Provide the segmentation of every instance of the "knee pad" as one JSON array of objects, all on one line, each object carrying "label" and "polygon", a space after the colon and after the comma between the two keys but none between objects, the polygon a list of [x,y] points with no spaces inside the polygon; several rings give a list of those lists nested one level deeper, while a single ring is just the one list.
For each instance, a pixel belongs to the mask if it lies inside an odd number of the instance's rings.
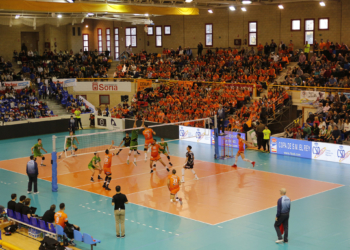
[{"label": "knee pad", "polygon": [[137,151],[134,151],[134,155],[136,156],[137,155]]},{"label": "knee pad", "polygon": [[69,150],[67,149],[63,150],[67,152]]},{"label": "knee pad", "polygon": [[75,151],[79,150],[77,149],[79,148],[75,148]]},{"label": "knee pad", "polygon": [[42,160],[45,160],[45,157],[42,157]]},{"label": "knee pad", "polygon": [[110,182],[112,178],[111,177],[110,175],[108,178],[108,182]]},{"label": "knee pad", "polygon": [[145,147],[144,150],[145,151],[149,150]]}]

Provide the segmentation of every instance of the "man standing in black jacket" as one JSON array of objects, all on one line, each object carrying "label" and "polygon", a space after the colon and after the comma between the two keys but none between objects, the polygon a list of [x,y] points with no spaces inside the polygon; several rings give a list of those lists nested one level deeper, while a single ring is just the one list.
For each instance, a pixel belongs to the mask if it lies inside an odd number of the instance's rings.
[{"label": "man standing in black jacket", "polygon": [[28,184],[28,188],[27,192],[30,193],[32,192],[32,185],[34,182],[34,194],[38,194],[39,193],[37,189],[37,177],[39,173],[38,172],[38,168],[37,164],[33,155],[30,156],[30,161],[27,163],[26,172],[28,176],[29,180]]}]

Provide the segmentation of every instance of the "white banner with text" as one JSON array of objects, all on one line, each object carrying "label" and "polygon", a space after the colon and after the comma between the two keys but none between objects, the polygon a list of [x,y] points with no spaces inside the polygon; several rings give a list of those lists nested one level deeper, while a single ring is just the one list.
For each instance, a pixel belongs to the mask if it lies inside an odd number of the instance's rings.
[{"label": "white banner with text", "polygon": [[73,88],[73,90],[77,92],[82,91],[102,91],[121,92],[131,92],[131,82],[76,82],[76,84]]}]

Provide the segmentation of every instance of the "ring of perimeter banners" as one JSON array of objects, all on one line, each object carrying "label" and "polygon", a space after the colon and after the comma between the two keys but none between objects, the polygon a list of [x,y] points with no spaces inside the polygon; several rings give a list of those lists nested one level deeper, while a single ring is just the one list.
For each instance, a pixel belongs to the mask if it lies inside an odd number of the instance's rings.
[{"label": "ring of perimeter banners", "polygon": [[271,137],[270,142],[270,149],[272,154],[276,154],[292,156],[309,159],[316,160],[320,160],[341,163],[350,164],[350,146],[337,144],[319,142],[315,142],[300,140],[283,138],[275,137]]}]

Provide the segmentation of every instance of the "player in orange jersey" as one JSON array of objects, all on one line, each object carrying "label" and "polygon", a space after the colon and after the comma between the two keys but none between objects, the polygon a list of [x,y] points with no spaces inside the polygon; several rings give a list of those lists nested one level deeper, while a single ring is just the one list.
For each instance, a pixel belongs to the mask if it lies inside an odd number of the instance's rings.
[{"label": "player in orange jersey", "polygon": [[151,170],[150,173],[153,173],[153,162],[159,161],[164,167],[166,167],[166,168],[168,172],[170,171],[168,167],[167,168],[166,165],[162,160],[160,156],[159,150],[161,149],[161,150],[165,148],[163,147],[158,144],[157,145],[155,140],[153,140],[151,144],[151,151],[150,166]]},{"label": "player in orange jersey", "polygon": [[147,161],[147,151],[152,143],[153,141],[153,135],[157,135],[156,134],[151,128],[148,128],[148,125],[145,125],[145,118],[143,118],[141,127],[145,128],[144,129],[143,132],[142,132],[145,138],[145,144],[144,148],[145,156],[145,161]]},{"label": "player in orange jersey", "polygon": [[169,175],[167,181],[167,185],[169,189],[170,193],[170,202],[171,202],[175,201],[173,200],[181,202],[180,203],[181,206],[182,204],[182,198],[179,198],[177,195],[177,194],[180,189],[181,182],[179,177],[176,175],[176,171],[174,168],[172,171],[172,175]]},{"label": "player in orange jersey", "polygon": [[250,162],[253,166],[253,167],[255,166],[255,162],[250,160],[246,158],[245,159],[244,152],[244,144],[253,144],[251,143],[250,143],[242,139],[240,134],[238,132],[237,136],[239,147],[239,149],[236,155],[235,160],[235,164],[231,166],[233,167],[237,167],[237,164],[236,166],[239,156],[241,156],[242,160],[248,162]]},{"label": "player in orange jersey", "polygon": [[110,190],[112,190],[109,188],[109,184],[111,180],[112,171],[111,173],[112,159],[113,155],[110,153],[110,149],[113,147],[114,143],[113,139],[112,142],[112,143],[108,149],[106,149],[105,154],[104,164],[103,169],[106,176],[104,182],[103,186],[102,187],[109,191]]}]

